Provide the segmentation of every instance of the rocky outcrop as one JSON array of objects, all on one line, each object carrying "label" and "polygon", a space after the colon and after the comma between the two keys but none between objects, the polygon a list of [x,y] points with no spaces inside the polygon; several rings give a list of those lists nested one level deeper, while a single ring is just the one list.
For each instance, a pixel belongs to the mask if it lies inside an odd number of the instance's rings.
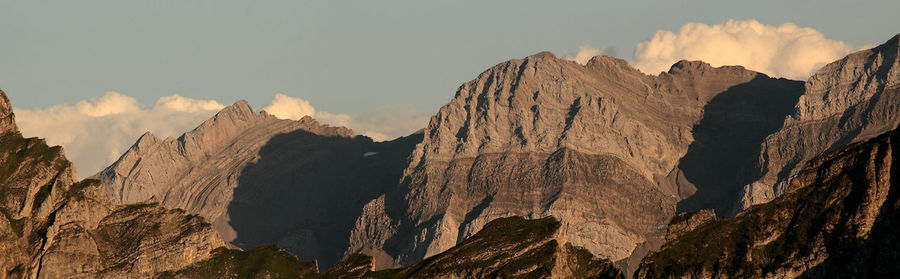
[{"label": "rocky outcrop", "polygon": [[644,259],[635,278],[894,278],[900,275],[900,269],[896,264],[900,259],[900,185],[900,158],[895,158],[893,152],[900,149],[900,129],[864,142],[850,145],[808,161],[807,165],[791,181],[784,195],[769,202],[751,207],[733,219],[723,219],[703,223],[695,229],[685,232],[666,243],[661,251],[652,253]]},{"label": "rocky outcrop", "polygon": [[182,211],[165,209],[153,203],[145,203],[119,206],[109,202],[104,188],[95,180],[76,181],[72,164],[66,160],[61,147],[48,147],[42,139],[22,137],[15,127],[13,114],[4,94],[0,91],[0,117],[3,131],[0,136],[0,226],[0,278],[105,278],[146,277],[160,271],[181,268],[208,257],[213,249],[225,245],[213,228],[201,218],[187,215]]},{"label": "rocky outcrop", "polygon": [[155,197],[166,207],[183,209],[192,214],[198,214],[210,220],[226,240],[246,250],[264,244],[276,244],[305,260],[317,259],[322,267],[326,268],[342,258],[348,245],[349,233],[364,204],[396,185],[411,149],[422,137],[418,134],[386,142],[374,142],[367,137],[356,136],[347,128],[321,125],[308,116],[296,121],[278,119],[264,112],[257,113],[243,100],[223,110],[193,130],[177,138],[159,139],[148,133],[143,136],[117,161],[95,176],[106,183],[110,199],[120,203],[129,203]]},{"label": "rocky outcrop", "polygon": [[372,277],[411,278],[624,278],[623,274],[610,261],[599,259],[585,249],[565,242],[564,232],[560,230],[562,224],[553,217],[531,220],[527,220],[521,217],[509,217],[494,220],[484,225],[483,229],[458,245],[409,267],[368,273]]},{"label": "rocky outcrop", "polygon": [[680,213],[671,220],[667,227],[666,240],[669,241],[676,238],[686,232],[691,231],[700,226],[710,222],[716,220],[716,214],[711,210],[706,209],[693,212],[686,212]]},{"label": "rocky outcrop", "polygon": [[159,273],[156,278],[600,278],[624,278],[624,274],[609,261],[599,259],[583,248],[568,243],[562,238],[561,223],[552,217],[530,220],[520,217],[511,217],[494,220],[486,224],[483,229],[468,239],[444,252],[407,267],[375,271],[375,259],[368,255],[354,254],[345,258],[323,273],[318,273],[316,262],[302,262],[276,247],[264,246],[245,252],[225,249],[217,250],[213,257],[180,270]]},{"label": "rocky outcrop", "polygon": [[[349,252],[365,252],[394,258],[398,264],[410,264],[443,251],[469,238],[490,220],[505,216],[518,215],[538,218],[551,215],[560,218],[567,242],[581,246],[601,257],[618,261],[628,258],[641,246],[663,238],[668,221],[676,212],[676,202],[697,192],[698,187],[684,178],[708,177],[709,172],[701,171],[712,158],[715,167],[754,158],[760,141],[776,128],[800,94],[799,82],[776,79],[736,66],[714,68],[704,62],[682,61],[658,76],[644,75],[622,60],[609,57],[594,57],[585,66],[559,59],[547,52],[501,63],[461,86],[452,101],[440,109],[425,129],[423,142],[416,146],[399,187],[366,205],[354,229]],[[727,157],[714,148],[731,139],[743,138]],[[747,128],[719,138],[711,135],[716,129],[734,131],[736,126]],[[698,126],[704,132],[702,145],[696,146]],[[685,164],[682,159],[689,155],[695,160]],[[734,179],[727,173],[718,179]],[[714,178],[702,186],[716,184]]]},{"label": "rocky outcrop", "polygon": [[767,137],[761,148],[761,152],[756,164],[755,179],[738,193],[735,213],[752,205],[768,201],[784,192],[789,180],[812,158],[850,143],[868,139],[896,128],[900,122],[900,116],[896,113],[900,107],[900,44],[900,33],[880,46],[857,52],[823,67],[806,82],[804,91],[790,116],[785,119],[782,130]]},{"label": "rocky outcrop", "polygon": [[317,263],[313,261],[301,261],[295,256],[286,251],[271,245],[264,245],[245,251],[224,248],[220,248],[214,251],[213,256],[208,259],[178,270],[171,270],[159,273],[152,277],[159,279],[178,278],[192,279],[197,278],[237,279],[298,278],[319,278]]}]

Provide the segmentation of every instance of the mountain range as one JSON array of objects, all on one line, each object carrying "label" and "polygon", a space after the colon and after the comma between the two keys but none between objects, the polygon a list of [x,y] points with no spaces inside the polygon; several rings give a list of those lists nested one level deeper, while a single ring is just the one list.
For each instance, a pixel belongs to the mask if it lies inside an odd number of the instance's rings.
[{"label": "mountain range", "polygon": [[[244,274],[263,257],[285,265],[267,266],[257,276],[287,273],[306,276],[363,277],[622,277],[636,271],[636,277],[810,277],[842,275],[889,276],[898,274],[890,265],[897,247],[891,151],[897,128],[900,85],[900,38],[898,34],[883,44],[830,63],[804,82],[771,77],[739,66],[714,67],[701,61],[678,61],[666,72],[648,76],[617,57],[596,56],[583,65],[544,52],[498,64],[459,87],[454,97],[433,116],[425,129],[393,141],[375,142],[348,129],[323,125],[311,118],[283,121],[240,100],[180,137],[160,139],[147,132],[113,164],[87,180],[77,183],[61,149],[18,135],[8,100],[0,102],[0,131],[4,131],[3,212],[9,225],[0,224],[0,246],[15,256],[0,264],[8,274],[36,277],[41,274],[154,274],[178,277],[208,276],[211,266],[228,266],[230,274]],[[91,268],[42,269],[44,261],[60,260],[74,253]],[[174,260],[177,249],[170,242],[182,243],[190,255]],[[125,238],[125,228],[147,228]],[[72,247],[90,247],[95,256]],[[65,216],[67,209],[88,213]]]}]

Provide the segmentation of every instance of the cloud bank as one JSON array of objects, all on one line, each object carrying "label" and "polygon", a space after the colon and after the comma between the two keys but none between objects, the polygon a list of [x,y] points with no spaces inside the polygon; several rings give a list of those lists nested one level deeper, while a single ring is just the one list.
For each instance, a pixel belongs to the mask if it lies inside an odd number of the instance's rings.
[{"label": "cloud bank", "polygon": [[698,23],[689,23],[681,27],[677,33],[659,30],[651,39],[640,42],[636,47],[632,64],[645,73],[654,74],[668,70],[672,64],[682,59],[706,61],[714,66],[729,65],[738,65],[773,76],[805,80],[825,64],[841,58],[853,50],[852,45],[839,41],[826,39],[823,34],[811,28],[802,28],[792,23],[787,23],[777,26],[762,24],[755,20],[729,20],[721,24],[709,25]]},{"label": "cloud bank", "polygon": [[62,104],[40,109],[15,109],[17,123],[23,135],[46,138],[49,144],[64,146],[68,158],[75,163],[78,171],[83,176],[92,175],[118,158],[143,132],[150,131],[159,137],[176,136],[193,128],[225,106],[215,101],[199,100],[184,97],[177,94],[160,98],[154,106],[148,109],[140,108],[136,99],[116,92],[107,92],[103,97],[80,101],[72,105]]},{"label": "cloud bank", "polygon": [[[60,145],[65,148],[67,157],[74,162],[81,177],[90,176],[112,163],[144,133],[148,131],[161,138],[178,136],[194,128],[225,106],[215,100],[201,100],[184,97],[177,94],[159,98],[153,107],[141,108],[135,98],[115,92],[107,92],[103,97],[80,101],[74,104],[59,104],[45,108],[29,109],[15,108],[17,124],[23,135],[30,137],[41,137],[46,139],[50,145]],[[279,118],[296,120],[308,115],[316,118],[320,123],[351,128],[354,132],[368,136],[379,141],[407,135],[426,126],[432,112],[399,106],[378,107],[374,111],[353,115],[318,112],[308,101],[278,93],[263,109]]]}]

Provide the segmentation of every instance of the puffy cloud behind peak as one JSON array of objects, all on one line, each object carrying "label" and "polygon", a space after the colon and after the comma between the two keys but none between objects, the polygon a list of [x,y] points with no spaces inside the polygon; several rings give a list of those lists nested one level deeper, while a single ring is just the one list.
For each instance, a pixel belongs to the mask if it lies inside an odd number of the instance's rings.
[{"label": "puffy cloud behind peak", "polygon": [[160,98],[154,107],[144,109],[139,107],[135,98],[115,92],[108,92],[101,97],[80,101],[72,105],[66,104],[54,105],[46,108],[28,109],[15,108],[18,125],[23,135],[47,138],[48,144],[64,146],[69,159],[73,161],[82,175],[91,175],[115,160],[143,133],[149,131],[160,137],[176,136],[192,128],[213,115],[223,106],[214,101],[192,99],[177,95],[173,95]]},{"label": "puffy cloud behind peak", "polygon": [[58,105],[55,109],[51,110],[55,112],[62,111],[70,111],[89,116],[95,117],[99,117],[108,115],[119,114],[138,110],[137,101],[133,98],[113,91],[109,91],[103,96],[95,99],[78,101],[72,108],[65,105]]},{"label": "puffy cloud behind peak", "polygon": [[262,110],[270,114],[279,118],[286,119],[298,120],[305,116],[315,117],[315,108],[307,101],[299,98],[291,97],[277,92],[270,104],[262,108]]},{"label": "puffy cloud behind peak", "polygon": [[205,111],[217,111],[223,108],[225,106],[214,100],[202,100],[192,99],[175,94],[173,95],[160,97],[156,103],[156,107],[167,109],[179,112],[189,112],[193,113]]},{"label": "puffy cloud behind peak", "polygon": [[277,93],[269,105],[262,108],[262,110],[279,118],[297,120],[305,116],[310,116],[316,119],[321,123],[333,126],[342,126],[350,128],[356,133],[367,136],[377,141],[382,141],[409,134],[425,126],[433,112],[432,110],[418,110],[404,106],[381,106],[372,111],[352,115],[348,114],[340,114],[318,111],[306,100]]},{"label": "puffy cloud behind peak", "polygon": [[755,20],[729,20],[723,23],[711,25],[700,23],[687,23],[676,32],[660,30],[649,39],[637,44],[632,63],[635,67],[648,74],[655,74],[668,70],[671,65],[680,60],[702,60],[715,66],[730,65],[738,65],[773,76],[804,80],[827,63],[841,58],[854,50],[850,44],[825,38],[823,34],[812,28],[800,27],[792,23],[785,23],[777,26],[762,24]]},{"label": "puffy cloud behind peak", "polygon": [[574,55],[568,55],[563,59],[574,61],[577,63],[584,65],[588,62],[595,56],[603,55],[609,52],[607,48],[595,48],[588,46],[580,46],[577,51]]}]

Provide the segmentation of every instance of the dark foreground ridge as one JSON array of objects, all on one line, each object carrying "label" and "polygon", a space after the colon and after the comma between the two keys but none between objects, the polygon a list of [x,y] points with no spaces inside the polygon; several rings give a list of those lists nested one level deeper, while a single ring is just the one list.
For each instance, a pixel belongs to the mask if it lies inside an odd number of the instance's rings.
[{"label": "dark foreground ridge", "polygon": [[451,249],[410,266],[402,268],[374,271],[375,261],[372,257],[361,254],[350,255],[323,273],[317,273],[316,261],[304,262],[298,261],[295,257],[273,246],[265,246],[245,252],[224,249],[218,250],[212,258],[181,270],[157,274],[159,278],[368,278],[624,278],[623,274],[610,261],[598,259],[585,249],[561,242],[558,237],[561,223],[552,217],[530,220],[520,217],[510,217],[494,220],[485,225],[483,230]]},{"label": "dark foreground ridge", "polygon": [[791,182],[786,194],[770,202],[752,207],[733,219],[717,220],[706,211],[677,216],[669,227],[674,234],[659,252],[652,253],[645,258],[636,274],[637,278],[900,278],[900,205],[900,158],[894,158],[893,151],[900,151],[900,130],[895,130],[868,141],[847,146],[813,159]]}]

